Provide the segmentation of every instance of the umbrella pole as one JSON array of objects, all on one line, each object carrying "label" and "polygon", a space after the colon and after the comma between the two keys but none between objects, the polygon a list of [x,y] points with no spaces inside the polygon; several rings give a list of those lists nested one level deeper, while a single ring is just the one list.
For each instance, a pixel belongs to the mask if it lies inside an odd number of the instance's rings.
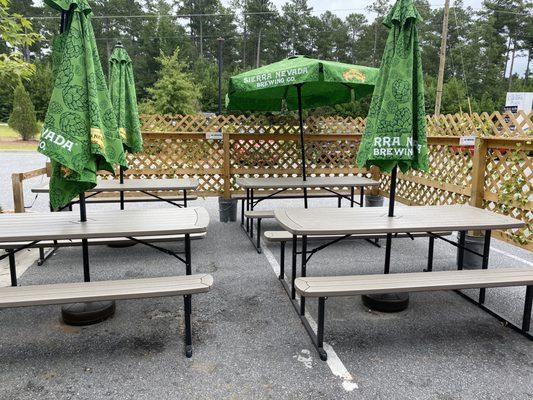
[{"label": "umbrella pole", "polygon": [[[125,195],[124,191],[121,190],[119,194],[120,196],[120,209],[123,210],[124,210]],[[124,184],[124,169],[121,165],[119,168],[119,180],[120,184]]]},{"label": "umbrella pole", "polygon": [[[302,99],[301,90],[302,84],[295,85],[297,89],[298,105],[299,120],[300,134],[300,143],[302,162],[302,175],[303,181],[307,181],[306,161],[306,157],[304,137],[303,113],[302,108]],[[303,187],[304,195],[304,207],[306,208],[308,207],[307,188]]]},{"label": "umbrella pole", "polygon": [[393,218],[394,214],[395,200],[396,189],[397,177],[397,165],[395,165],[392,170],[391,175],[391,184],[390,188],[389,205],[389,211],[388,216]]}]

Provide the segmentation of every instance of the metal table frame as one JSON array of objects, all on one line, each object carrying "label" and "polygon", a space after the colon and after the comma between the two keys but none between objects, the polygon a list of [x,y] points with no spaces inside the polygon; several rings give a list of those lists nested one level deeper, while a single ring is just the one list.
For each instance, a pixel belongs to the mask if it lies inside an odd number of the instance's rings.
[{"label": "metal table frame", "polygon": [[[257,242],[254,238],[254,233],[253,220],[245,217],[245,211],[253,211],[258,204],[263,201],[276,198],[276,196],[287,191],[297,189],[296,187],[288,187],[284,188],[276,187],[274,184],[269,188],[277,190],[273,193],[267,192],[267,196],[255,196],[254,191],[256,188],[250,187],[246,187],[246,197],[241,200],[241,227],[252,244],[259,254],[262,251],[259,242],[261,234],[261,219],[258,219],[257,230]],[[364,197],[365,187],[369,184],[347,184],[343,183],[342,186],[351,188],[349,195],[331,189],[331,187],[339,187],[341,184],[335,183],[329,184],[325,183],[318,185],[313,185],[312,189],[321,189],[331,194],[322,195],[321,197],[337,197],[338,201],[338,208],[341,208],[343,199],[347,200],[353,209],[355,203],[360,207],[364,207]],[[309,197],[308,190],[311,187],[302,187],[303,195],[285,196],[282,199],[297,198],[302,198],[304,202],[304,208],[308,209],[308,201]],[[359,201],[355,201],[355,188],[360,188]],[[257,190],[265,193],[265,187]],[[370,243],[375,244],[371,240]]]}]

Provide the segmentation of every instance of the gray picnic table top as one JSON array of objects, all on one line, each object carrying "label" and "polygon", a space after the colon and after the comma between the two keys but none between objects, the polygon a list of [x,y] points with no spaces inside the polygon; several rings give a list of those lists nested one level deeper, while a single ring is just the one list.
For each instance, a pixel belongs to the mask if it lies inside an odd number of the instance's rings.
[{"label": "gray picnic table top", "polygon": [[85,222],[80,222],[79,212],[28,213],[0,215],[0,242],[31,241],[71,239],[88,239],[95,238],[160,236],[182,234],[189,234],[206,232],[209,221],[209,213],[202,207],[191,207],[187,208],[173,208],[101,211],[92,213]]},{"label": "gray picnic table top", "polygon": [[[98,180],[97,185],[93,188],[86,191],[88,192],[99,192],[144,191],[160,191],[183,190],[193,190],[197,188],[199,184],[198,180],[193,178],[173,179],[166,178],[162,179],[125,179],[122,185],[118,180],[114,179],[110,180],[106,179],[102,179]],[[32,192],[37,193],[49,193],[49,185],[48,183],[40,187],[32,189]]]},{"label": "gray picnic table top", "polygon": [[249,189],[275,189],[320,188],[347,187],[362,187],[379,186],[379,182],[368,178],[356,176],[336,176],[332,177],[308,177],[305,181],[300,177],[268,177],[246,178],[236,178],[236,184],[241,187]]},{"label": "gray picnic table top", "polygon": [[397,208],[395,212],[395,217],[388,217],[387,208],[325,208],[303,209],[277,209],[274,213],[276,219],[282,227],[293,234],[300,235],[331,235],[424,232],[475,230],[488,230],[507,229],[523,227],[525,223],[521,221],[486,210],[465,205],[446,205],[442,206],[413,206]]}]

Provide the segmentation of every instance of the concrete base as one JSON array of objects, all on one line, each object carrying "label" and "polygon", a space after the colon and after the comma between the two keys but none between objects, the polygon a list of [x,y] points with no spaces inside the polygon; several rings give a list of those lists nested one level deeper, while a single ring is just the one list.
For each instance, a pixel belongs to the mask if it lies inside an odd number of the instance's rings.
[{"label": "concrete base", "polygon": [[75,326],[80,326],[96,324],[101,322],[113,316],[115,312],[115,301],[102,301],[100,302],[91,302],[70,304],[62,307],[62,319],[65,324]]},{"label": "concrete base", "polygon": [[382,207],[384,204],[384,197],[379,195],[366,195],[365,198],[365,207]]}]

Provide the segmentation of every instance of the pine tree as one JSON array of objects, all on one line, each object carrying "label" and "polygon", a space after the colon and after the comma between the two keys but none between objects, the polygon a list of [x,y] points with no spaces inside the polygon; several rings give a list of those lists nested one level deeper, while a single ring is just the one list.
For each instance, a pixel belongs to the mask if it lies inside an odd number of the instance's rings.
[{"label": "pine tree", "polygon": [[13,129],[19,133],[23,140],[28,140],[34,137],[38,130],[34,106],[30,98],[29,94],[20,82],[15,89],[14,94],[13,109],[8,122],[8,125]]},{"label": "pine tree", "polygon": [[148,91],[151,96],[149,104],[155,112],[163,114],[194,114],[198,112],[200,108],[200,100],[201,96],[200,89],[195,83],[190,73],[186,72],[186,64],[179,57],[179,48],[176,48],[174,52],[171,56],[167,56],[162,53],[157,61],[161,64],[161,69],[158,73],[158,79],[153,88],[149,88]]}]

